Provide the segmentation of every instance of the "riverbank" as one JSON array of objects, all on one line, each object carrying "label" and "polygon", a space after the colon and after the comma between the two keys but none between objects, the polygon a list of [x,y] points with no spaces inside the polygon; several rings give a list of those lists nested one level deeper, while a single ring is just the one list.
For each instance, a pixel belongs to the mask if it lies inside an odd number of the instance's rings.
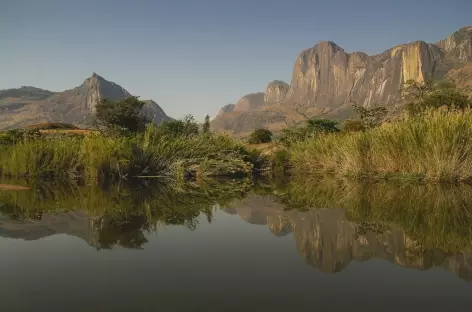
[{"label": "riverbank", "polygon": [[24,135],[1,145],[2,151],[0,155],[0,174],[4,176],[46,178],[75,179],[96,179],[100,180],[115,179],[126,179],[132,177],[150,177],[165,180],[173,180],[191,177],[202,179],[219,176],[250,176],[254,169],[254,165],[257,161],[258,153],[247,149],[242,143],[225,136],[217,134],[202,134],[187,136],[167,137],[159,133],[157,127],[150,126],[144,133],[132,136],[106,136],[96,133],[85,136],[79,135],[52,136],[48,135]]},{"label": "riverbank", "polygon": [[344,132],[337,134],[318,135],[312,139],[292,144],[289,150],[289,158],[292,170],[296,172],[313,174],[328,173],[365,179],[397,179],[418,180],[434,182],[472,182],[472,115],[471,111],[457,112],[435,110],[420,117],[403,119],[399,121],[383,124],[377,128],[358,132]]}]

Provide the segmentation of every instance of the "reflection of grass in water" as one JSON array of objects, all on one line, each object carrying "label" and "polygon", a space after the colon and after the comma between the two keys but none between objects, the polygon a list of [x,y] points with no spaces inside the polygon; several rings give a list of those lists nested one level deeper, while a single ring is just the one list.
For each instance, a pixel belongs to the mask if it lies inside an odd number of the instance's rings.
[{"label": "reflection of grass in water", "polygon": [[196,185],[188,183],[179,187],[171,187],[157,184],[143,185],[134,183],[122,184],[115,184],[106,186],[90,185],[79,186],[75,184],[69,184],[31,183],[32,191],[20,192],[0,192],[0,211],[13,219],[21,220],[40,219],[43,214],[54,214],[71,211],[82,210],[88,214],[93,221],[93,225],[99,232],[101,247],[106,248],[118,243],[125,247],[139,247],[146,241],[143,231],[154,229],[159,225],[183,225],[192,230],[196,228],[198,216],[205,214],[209,222],[211,222],[215,204],[223,205],[236,198],[242,197],[247,191],[250,183],[244,180],[239,181],[226,181],[225,183]]},{"label": "reflection of grass in water", "polygon": [[417,240],[426,248],[440,248],[446,251],[453,251],[470,246],[472,239],[472,187],[468,185],[451,185],[406,183],[384,183],[366,184],[333,179],[308,180],[296,177],[290,184],[287,193],[283,196],[282,200],[291,207],[330,208],[344,208],[350,220],[357,222],[362,226],[369,228],[383,229],[394,226],[401,227],[408,235]]}]

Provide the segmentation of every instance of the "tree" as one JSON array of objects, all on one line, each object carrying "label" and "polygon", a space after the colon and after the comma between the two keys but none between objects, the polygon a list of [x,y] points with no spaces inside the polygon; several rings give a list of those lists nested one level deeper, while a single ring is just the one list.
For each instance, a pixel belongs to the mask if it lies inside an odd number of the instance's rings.
[{"label": "tree", "polygon": [[337,122],[331,120],[325,119],[311,119],[306,121],[306,125],[290,129],[286,129],[282,130],[279,138],[279,142],[283,145],[288,147],[293,143],[303,141],[309,138],[312,138],[316,136],[331,133],[336,133],[341,131],[337,127]]},{"label": "tree", "polygon": [[307,121],[306,131],[308,136],[313,136],[316,134],[320,134],[333,133],[340,132],[340,131],[337,127],[336,128],[337,122],[327,119],[311,119]]},{"label": "tree", "polygon": [[251,144],[268,143],[272,141],[272,132],[266,129],[258,129],[251,133],[251,134],[248,140],[248,143]]},{"label": "tree", "polygon": [[159,135],[171,137],[198,135],[198,125],[194,119],[192,115],[188,115],[181,120],[173,120],[165,122],[161,124],[157,127],[156,132]]},{"label": "tree", "polygon": [[136,133],[144,130],[146,125],[149,121],[141,115],[142,107],[146,104],[143,102],[138,100],[138,97],[129,97],[120,101],[112,101],[106,98],[102,99],[96,107],[96,117],[99,125],[113,131],[117,131],[121,133]]},{"label": "tree", "polygon": [[203,126],[203,133],[206,134],[210,132],[210,117],[211,116],[207,115],[206,114],[205,119]]},{"label": "tree", "polygon": [[365,108],[365,107],[354,104],[354,110],[358,116],[365,130],[366,129],[375,128],[381,124],[385,118],[388,112],[386,108],[382,106],[374,106],[370,108]]},{"label": "tree", "polygon": [[407,102],[405,106],[406,112],[411,116],[419,115],[429,109],[436,109],[440,107],[444,107],[447,109],[456,109],[463,110],[472,107],[472,100],[465,94],[456,88],[454,84],[443,81],[427,81],[420,83],[410,80],[405,83],[405,87],[402,89],[403,93],[403,97]]}]

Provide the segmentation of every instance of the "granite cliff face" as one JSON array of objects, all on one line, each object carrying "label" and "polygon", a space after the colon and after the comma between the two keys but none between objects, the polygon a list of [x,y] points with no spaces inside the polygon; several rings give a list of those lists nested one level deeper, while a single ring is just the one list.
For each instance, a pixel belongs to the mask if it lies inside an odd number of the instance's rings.
[{"label": "granite cliff face", "polygon": [[[428,79],[436,79],[447,78],[450,71],[467,67],[472,60],[472,27],[465,27],[443,40],[435,44],[419,41],[397,46],[377,55],[370,56],[361,52],[348,53],[335,43],[328,41],[320,42],[313,47],[302,51],[295,62],[290,86],[276,82],[270,83],[266,91],[264,105],[255,106],[235,114],[220,114],[214,121],[214,127],[237,134],[243,134],[262,127],[277,131],[296,122],[318,116],[342,120],[352,116],[352,102],[363,106],[382,105],[394,110],[401,106],[400,88],[408,80],[422,82]],[[276,115],[280,117],[274,121],[268,115]],[[247,121],[248,118],[256,121]]]},{"label": "granite cliff face", "polygon": [[281,103],[286,97],[290,89],[290,87],[286,82],[278,80],[276,80],[269,83],[266,89],[264,100],[265,104],[267,105],[271,105]]},{"label": "granite cliff face", "polygon": [[235,108],[235,104],[228,104],[224,106],[223,106],[218,113],[218,115],[222,115],[221,114],[233,112]]},{"label": "granite cliff face", "polygon": [[254,110],[260,108],[264,105],[264,93],[252,93],[254,94],[249,94],[242,97],[237,103],[234,108],[234,111],[239,111],[241,112]]},{"label": "granite cliff face", "polygon": [[[102,98],[108,98],[112,100],[121,100],[132,95],[122,87],[115,83],[108,81],[94,72],[93,75],[85,80],[81,85],[72,89],[61,92],[53,92],[32,87],[25,87],[0,91],[0,129],[5,129],[19,127],[42,122],[62,122],[87,127],[92,121],[96,106]],[[170,119],[160,107],[158,104],[151,100],[147,100],[142,112],[142,114],[151,119],[156,123],[159,123]]]},{"label": "granite cliff face", "polygon": [[462,61],[472,61],[472,26],[468,26],[470,27],[465,27],[457,31],[446,39],[439,41],[436,45],[453,58],[456,58]]}]

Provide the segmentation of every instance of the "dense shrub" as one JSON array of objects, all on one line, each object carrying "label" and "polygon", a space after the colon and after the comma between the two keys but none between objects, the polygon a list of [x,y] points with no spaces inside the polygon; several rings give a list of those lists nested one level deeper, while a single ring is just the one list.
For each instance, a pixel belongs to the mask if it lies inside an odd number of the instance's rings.
[{"label": "dense shrub", "polygon": [[251,144],[269,143],[270,142],[272,141],[272,132],[266,129],[258,129],[253,132],[250,135],[248,139],[248,143]]},{"label": "dense shrub", "polygon": [[287,129],[282,130],[278,140],[281,144],[287,147],[294,143],[306,140],[313,137],[325,134],[332,133],[336,133],[341,131],[337,127],[337,122],[331,120],[325,119],[311,119],[306,121],[305,125]]}]

